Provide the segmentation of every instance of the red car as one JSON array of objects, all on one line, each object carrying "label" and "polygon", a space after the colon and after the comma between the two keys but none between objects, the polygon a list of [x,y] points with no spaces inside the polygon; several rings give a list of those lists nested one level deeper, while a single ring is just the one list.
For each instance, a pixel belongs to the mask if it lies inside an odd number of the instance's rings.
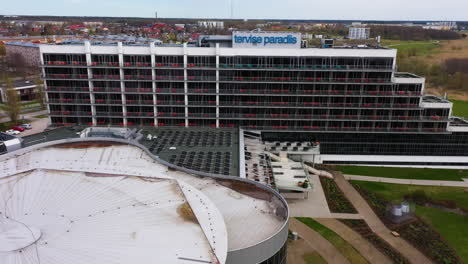
[{"label": "red car", "polygon": [[24,128],[20,126],[15,126],[10,129],[15,130],[21,132],[25,131],[25,128]]}]

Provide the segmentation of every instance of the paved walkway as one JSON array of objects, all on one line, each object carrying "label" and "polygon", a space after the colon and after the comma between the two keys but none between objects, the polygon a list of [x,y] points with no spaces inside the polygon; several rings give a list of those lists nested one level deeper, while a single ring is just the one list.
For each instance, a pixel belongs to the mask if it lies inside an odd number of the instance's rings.
[{"label": "paved walkway", "polygon": [[309,192],[309,197],[306,199],[288,199],[288,204],[290,209],[290,213],[291,217],[299,217],[322,218],[332,218],[322,186],[318,175],[310,175],[310,182],[312,186],[312,190]]},{"label": "paved walkway", "polygon": [[351,175],[345,174],[344,177],[348,180],[355,180],[362,181],[379,182],[399,184],[421,185],[428,186],[439,186],[460,187],[468,187],[468,181],[450,181],[428,180],[421,180],[405,179],[401,179],[382,177],[365,176],[355,175]]},{"label": "paved walkway", "polygon": [[415,264],[424,263],[433,263],[432,261],[402,238],[391,235],[391,230],[388,229],[373,211],[366,201],[352,186],[341,173],[335,172],[334,174],[336,183],[366,222],[373,231],[409,260],[410,262]]},{"label": "paved walkway", "polygon": [[302,239],[303,239],[325,259],[328,263],[332,264],[351,264],[330,242],[324,238],[318,233],[301,222],[293,218],[290,218],[289,225],[289,229],[294,232],[297,232]]},{"label": "paved walkway", "polygon": [[360,219],[364,218],[359,214],[343,213],[342,213],[331,213],[331,218],[338,219]]},{"label": "paved walkway", "polygon": [[337,220],[333,219],[314,219],[328,228],[332,230],[353,246],[361,255],[371,263],[386,264],[393,264],[392,260],[386,256],[378,250],[370,243],[360,235],[350,228],[341,222]]}]

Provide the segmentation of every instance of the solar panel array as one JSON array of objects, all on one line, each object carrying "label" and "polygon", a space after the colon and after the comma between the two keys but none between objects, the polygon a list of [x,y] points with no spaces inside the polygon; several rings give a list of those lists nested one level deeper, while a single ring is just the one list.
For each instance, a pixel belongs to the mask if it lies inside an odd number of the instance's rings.
[{"label": "solar panel array", "polygon": [[238,150],[238,133],[234,130],[205,130],[161,129],[153,129],[146,132],[152,135],[154,139],[150,140],[145,137],[142,143],[155,155],[175,165],[199,171],[217,174],[236,176],[238,175],[237,166],[237,161],[235,155]]}]

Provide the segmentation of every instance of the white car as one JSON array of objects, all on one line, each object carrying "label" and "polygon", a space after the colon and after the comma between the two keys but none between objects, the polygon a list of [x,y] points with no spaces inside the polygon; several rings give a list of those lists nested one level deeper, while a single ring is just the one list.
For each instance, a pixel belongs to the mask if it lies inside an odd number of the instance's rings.
[{"label": "white car", "polygon": [[16,130],[10,129],[4,132],[9,135],[16,135],[20,134],[20,132]]},{"label": "white car", "polygon": [[23,127],[25,129],[29,129],[27,130],[32,129],[32,125],[30,124],[23,124],[19,126]]}]

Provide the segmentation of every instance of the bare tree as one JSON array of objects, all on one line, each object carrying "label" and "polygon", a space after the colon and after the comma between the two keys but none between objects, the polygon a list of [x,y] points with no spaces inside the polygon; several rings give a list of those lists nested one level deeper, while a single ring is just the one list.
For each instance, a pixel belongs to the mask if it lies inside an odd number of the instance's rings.
[{"label": "bare tree", "polygon": [[45,107],[45,95],[44,86],[42,80],[38,79],[33,82],[36,84],[35,93],[35,99],[37,100],[43,110]]},{"label": "bare tree", "polygon": [[15,124],[18,122],[21,109],[18,92],[15,89],[13,82],[8,76],[5,80],[4,85],[2,88],[5,96],[6,98],[5,110],[11,121]]},{"label": "bare tree", "polygon": [[24,76],[28,71],[28,67],[26,62],[23,56],[19,53],[13,53],[10,58],[9,57],[8,63],[11,67],[15,68],[16,72]]}]

